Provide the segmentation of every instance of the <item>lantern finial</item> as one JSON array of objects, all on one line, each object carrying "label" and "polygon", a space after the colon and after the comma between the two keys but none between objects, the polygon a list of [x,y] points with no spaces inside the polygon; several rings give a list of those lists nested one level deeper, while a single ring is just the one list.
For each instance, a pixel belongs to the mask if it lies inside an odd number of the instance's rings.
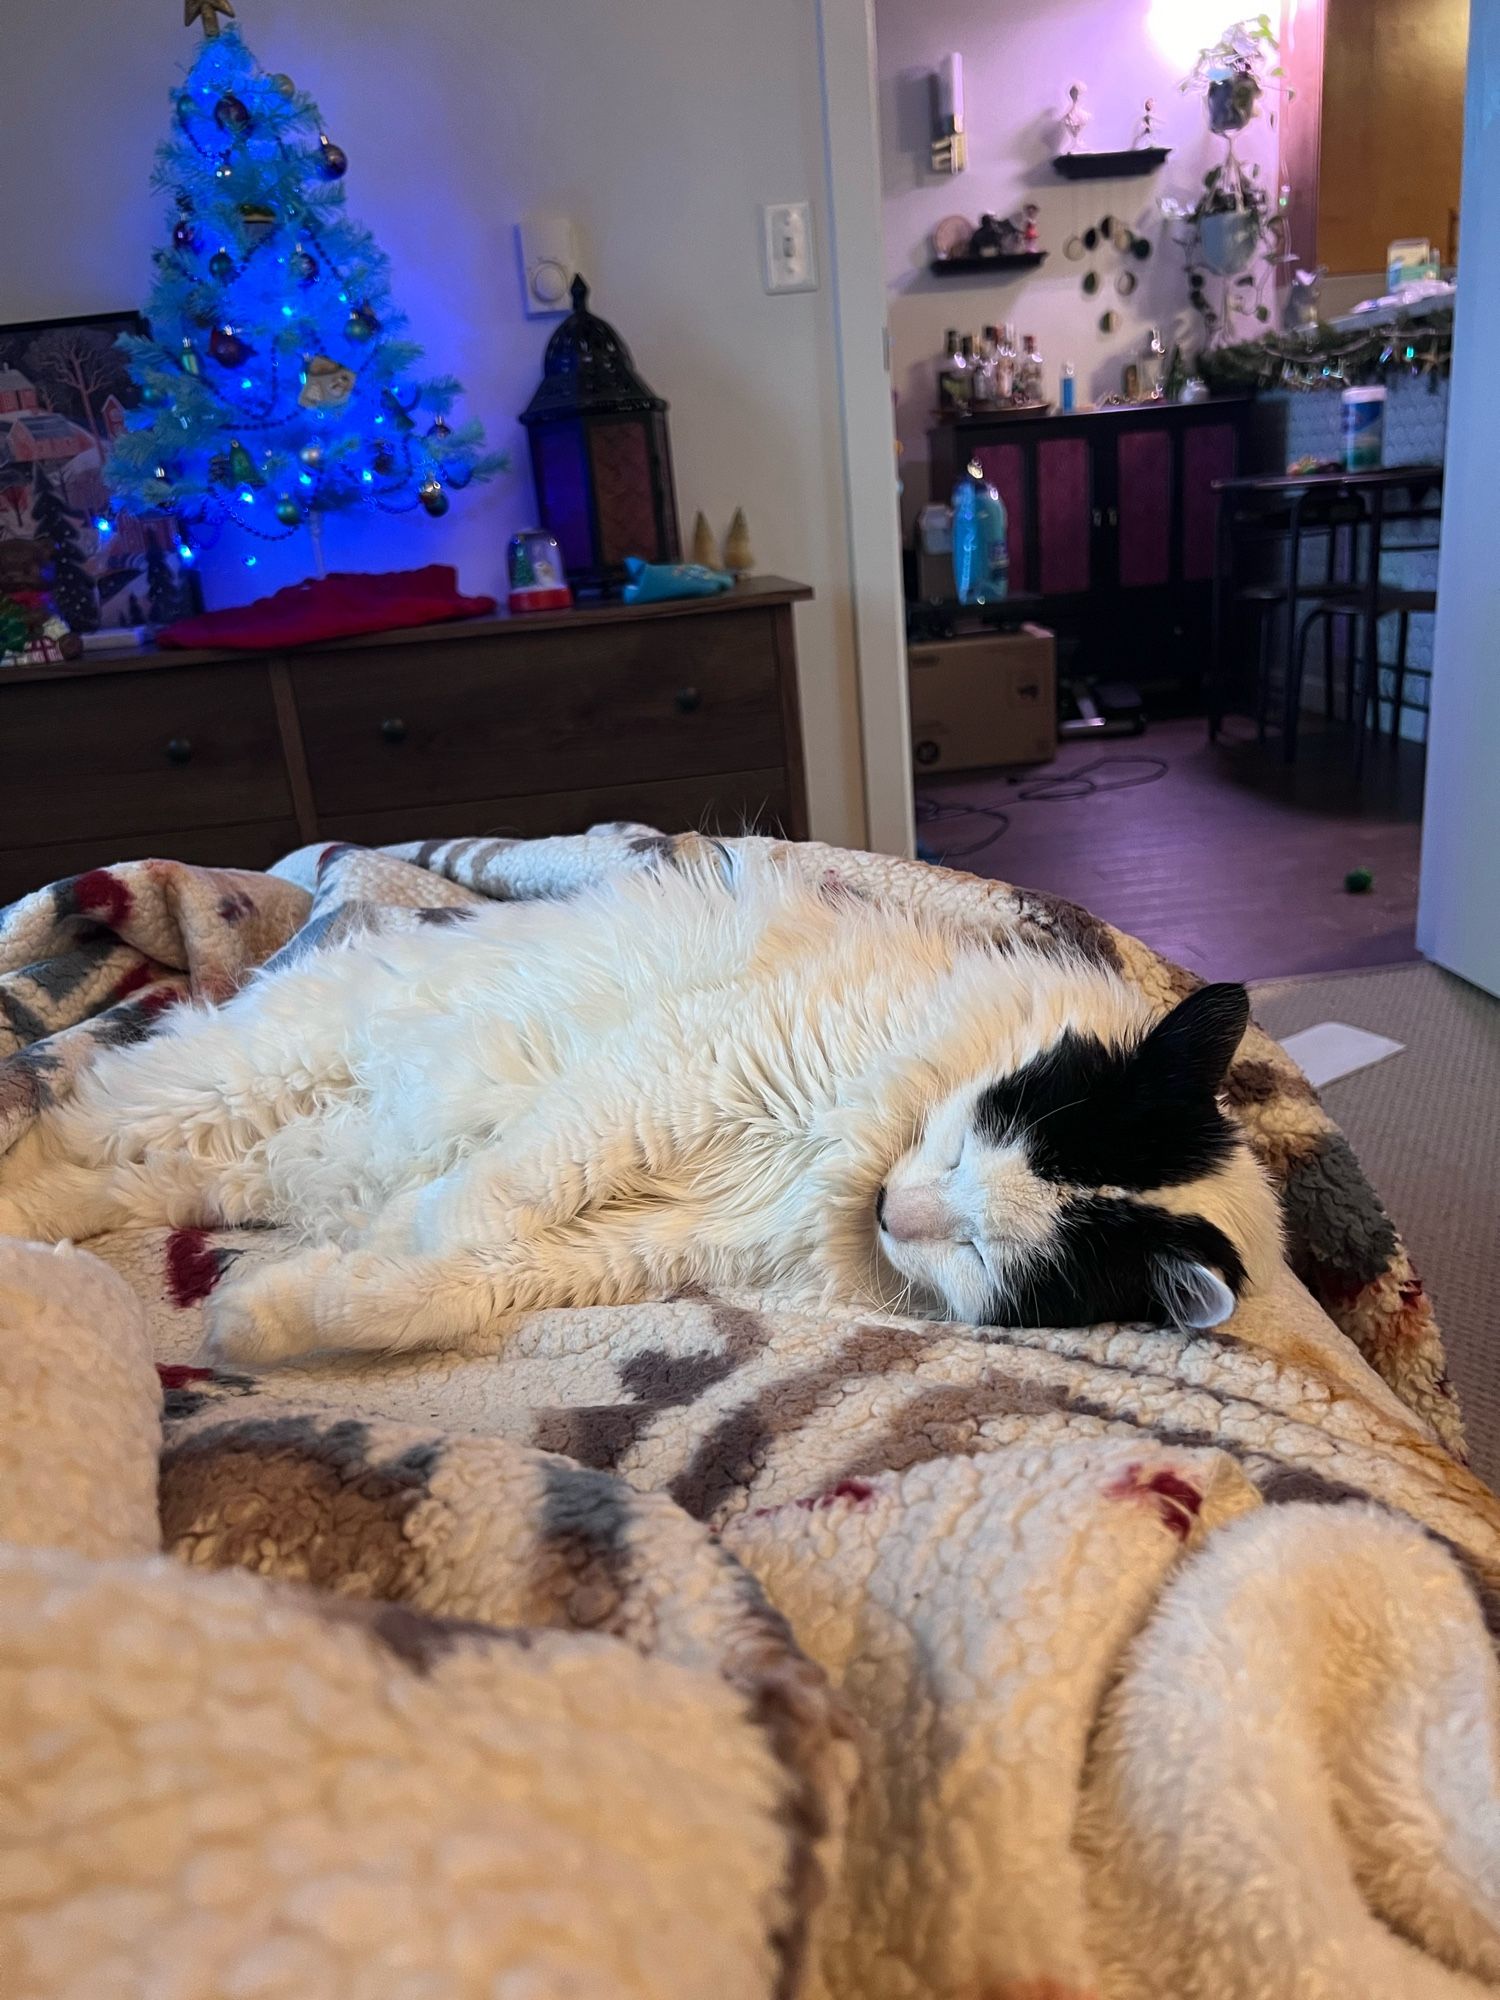
[{"label": "lantern finial", "polygon": [[574,311],[582,313],[586,308],[589,292],[589,288],[582,275],[578,274],[573,279],[570,290]]}]

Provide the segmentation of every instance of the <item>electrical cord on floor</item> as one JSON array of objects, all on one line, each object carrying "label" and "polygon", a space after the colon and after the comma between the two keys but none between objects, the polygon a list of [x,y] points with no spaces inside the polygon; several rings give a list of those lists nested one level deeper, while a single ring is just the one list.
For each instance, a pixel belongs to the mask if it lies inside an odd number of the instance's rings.
[{"label": "electrical cord on floor", "polygon": [[[1009,805],[1025,802],[1067,802],[1099,794],[1136,788],[1160,781],[1170,768],[1167,759],[1148,755],[1105,754],[1072,769],[1018,783]],[[971,858],[992,849],[1010,825],[1010,810],[987,805],[943,801],[917,793],[914,811],[918,829],[962,819],[980,819],[991,823],[990,831],[971,843],[938,851],[929,842],[918,840],[919,856],[942,865]],[[1120,774],[1100,779],[1099,772]]]}]

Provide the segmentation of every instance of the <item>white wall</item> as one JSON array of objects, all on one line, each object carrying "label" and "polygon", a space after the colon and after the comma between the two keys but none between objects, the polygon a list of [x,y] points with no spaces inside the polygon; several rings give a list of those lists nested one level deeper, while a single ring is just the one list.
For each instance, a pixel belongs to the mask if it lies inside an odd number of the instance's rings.
[{"label": "white wall", "polygon": [[[471,409],[516,461],[508,479],[459,499],[445,521],[335,520],[326,531],[329,567],[382,568],[449,560],[469,589],[501,589],[505,539],[534,515],[523,436],[514,418],[534,388],[550,323],[523,319],[511,226],[528,207],[559,208],[579,224],[596,308],[621,327],[646,378],[669,400],[684,533],[700,506],[721,530],[737,504],[746,508],[761,568],[809,580],[818,596],[796,612],[815,835],[859,842],[865,825],[831,291],[769,299],[760,288],[756,209],[762,201],[811,198],[826,251],[825,151],[816,9],[806,0],[639,0],[614,8],[589,0],[496,5],[494,0],[243,0],[245,36],[266,68],[287,71],[318,100],[331,132],[349,153],[348,202],[392,256],[395,288],[435,371],[459,374]],[[148,292],[150,250],[164,241],[163,202],[148,191],[153,152],[169,121],[168,89],[195,49],[175,0],[7,0],[0,18],[0,185],[7,195],[0,259],[0,322],[140,305]],[[236,602],[308,571],[300,541],[247,571],[230,555],[207,571],[211,604]]]},{"label": "white wall", "polygon": [[[977,332],[983,323],[1010,320],[1037,336],[1053,396],[1060,363],[1074,363],[1081,403],[1120,389],[1122,366],[1138,356],[1152,324],[1196,346],[1202,325],[1188,310],[1184,263],[1154,205],[1163,194],[1191,201],[1224,147],[1208,133],[1199,101],[1176,87],[1197,55],[1241,10],[1226,0],[951,0],[876,0],[889,317],[908,518],[928,498],[928,429],[932,420],[935,366],[947,327]],[[932,227],[946,215],[1015,214],[1026,200],[1039,203],[1041,243],[1051,254],[1037,276],[936,279],[927,272]],[[1073,80],[1087,84],[1085,149],[1107,150],[1131,145],[1146,97],[1154,97],[1161,144],[1174,148],[1166,167],[1151,179],[1073,183],[1061,181],[1050,164],[1062,141],[1058,122]],[[953,179],[930,173],[928,73],[950,49],[963,55],[969,134],[968,169]],[[1109,213],[1156,240],[1150,262],[1128,262],[1141,281],[1129,299],[1117,296],[1113,281],[1127,261],[1111,250],[1081,263],[1063,257],[1064,243]],[[1274,180],[1278,138],[1264,118],[1239,140],[1240,155]],[[1112,305],[1121,317],[1113,337],[1098,332],[1099,315]],[[1090,299],[1079,288],[1090,265],[1100,273],[1100,291]]]},{"label": "white wall", "polygon": [[1463,182],[1463,279],[1458,299],[1450,409],[1434,677],[1431,693],[1418,944],[1436,962],[1500,996],[1500,569],[1495,560],[1495,467],[1500,455],[1500,403],[1495,398],[1494,331],[1500,308],[1500,0],[1472,0]]}]

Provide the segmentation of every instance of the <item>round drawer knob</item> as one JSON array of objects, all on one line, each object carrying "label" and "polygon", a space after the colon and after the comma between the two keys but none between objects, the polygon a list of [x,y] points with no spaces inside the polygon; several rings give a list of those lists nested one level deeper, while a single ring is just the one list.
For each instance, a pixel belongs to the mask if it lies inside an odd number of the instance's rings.
[{"label": "round drawer knob", "polygon": [[675,706],[679,713],[686,715],[696,712],[702,706],[702,696],[698,689],[692,686],[679,689],[674,698]]},{"label": "round drawer knob", "polygon": [[165,747],[168,761],[176,765],[184,765],[190,761],[192,753],[191,741],[185,737],[178,736],[169,739]]},{"label": "round drawer knob", "polygon": [[382,736],[387,743],[398,744],[405,741],[407,736],[407,725],[403,719],[391,717],[383,720],[380,726]]}]

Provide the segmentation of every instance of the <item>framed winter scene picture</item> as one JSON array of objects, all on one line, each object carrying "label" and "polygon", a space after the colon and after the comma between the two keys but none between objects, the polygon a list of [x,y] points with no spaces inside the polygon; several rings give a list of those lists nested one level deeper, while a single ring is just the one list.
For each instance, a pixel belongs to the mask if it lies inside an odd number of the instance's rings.
[{"label": "framed winter scene picture", "polygon": [[202,609],[200,580],[179,556],[180,538],[172,521],[122,514],[102,533],[108,499],[103,466],[105,451],[141,398],[116,342],[119,334],[147,332],[139,313],[123,312],[0,326],[0,540],[43,543],[52,571],[51,594],[54,608],[74,634],[106,628],[164,624]]}]

